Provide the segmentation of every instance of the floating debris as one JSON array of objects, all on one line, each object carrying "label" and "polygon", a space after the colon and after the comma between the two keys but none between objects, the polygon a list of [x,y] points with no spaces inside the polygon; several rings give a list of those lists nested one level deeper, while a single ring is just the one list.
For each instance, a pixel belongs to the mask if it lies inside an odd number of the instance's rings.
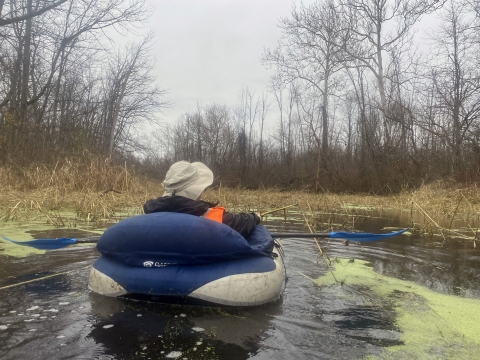
[{"label": "floating debris", "polygon": [[49,317],[45,316],[41,316],[40,319],[46,319]]},{"label": "floating debris", "polygon": [[8,313],[12,313],[12,314],[17,312],[15,311],[11,311]]},{"label": "floating debris", "polygon": [[36,320],[34,319],[28,319],[24,320],[24,322],[30,322]]},{"label": "floating debris", "polygon": [[203,332],[205,329],[198,327],[193,327],[192,330],[198,332]]},{"label": "floating debris", "polygon": [[59,311],[56,309],[49,309],[47,310],[43,310],[46,312],[52,312],[56,313]]},{"label": "floating debris", "polygon": [[71,304],[68,302],[60,302],[59,305],[62,305],[60,306]]},{"label": "floating debris", "polygon": [[40,314],[32,314],[29,316],[34,317],[40,317]]},{"label": "floating debris", "polygon": [[142,317],[142,314],[137,314],[137,317]]},{"label": "floating debris", "polygon": [[178,351],[173,351],[166,355],[166,358],[172,358],[174,359],[180,357],[182,354],[182,352]]},{"label": "floating debris", "polygon": [[31,311],[35,310],[39,308],[39,306],[33,306],[30,308],[26,309],[26,311]]},{"label": "floating debris", "polygon": [[5,330],[9,327],[5,325],[0,325],[0,330]]},{"label": "floating debris", "polygon": [[33,332],[37,331],[37,329],[30,329],[29,332]]},{"label": "floating debris", "polygon": [[60,335],[56,337],[58,339],[65,338],[65,335]]},{"label": "floating debris", "polygon": [[197,344],[195,345],[202,345],[202,342],[200,341],[195,343]]},{"label": "floating debris", "polygon": [[181,317],[185,317],[188,315],[181,313],[183,314],[178,315]]},{"label": "floating debris", "polygon": [[113,327],[115,325],[110,324],[108,325],[103,326],[104,329],[108,329]]}]

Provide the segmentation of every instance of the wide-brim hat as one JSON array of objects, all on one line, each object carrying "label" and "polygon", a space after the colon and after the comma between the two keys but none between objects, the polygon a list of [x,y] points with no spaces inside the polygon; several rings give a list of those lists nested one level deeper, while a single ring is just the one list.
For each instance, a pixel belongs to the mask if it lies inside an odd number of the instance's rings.
[{"label": "wide-brim hat", "polygon": [[177,195],[186,197],[194,200],[198,199],[204,190],[213,183],[214,176],[212,171],[204,164],[200,162],[191,163],[186,161],[180,161],[172,164],[166,175],[163,185],[165,190],[164,196],[168,196]]}]

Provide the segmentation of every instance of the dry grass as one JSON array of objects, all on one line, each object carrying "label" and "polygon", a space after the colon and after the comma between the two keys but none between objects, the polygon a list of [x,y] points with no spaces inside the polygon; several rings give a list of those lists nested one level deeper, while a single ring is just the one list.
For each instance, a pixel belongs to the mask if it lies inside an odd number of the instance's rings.
[{"label": "dry grass", "polygon": [[404,191],[399,194],[394,194],[387,196],[382,196],[367,194],[341,194],[321,193],[317,194],[301,191],[281,192],[273,189],[252,191],[227,188],[218,188],[207,191],[206,198],[212,201],[216,200],[221,203],[240,210],[257,210],[261,212],[276,207],[285,206],[291,204],[298,204],[304,207],[308,204],[316,210],[327,212],[347,212],[353,209],[361,210],[382,209],[410,209],[414,201],[436,218],[449,218],[464,213],[480,213],[480,189],[476,187],[460,188],[449,187],[441,182],[436,182],[412,191]]},{"label": "dry grass", "polygon": [[445,241],[447,237],[454,237],[458,239],[472,240],[473,247],[476,248],[477,233],[480,226],[480,190],[476,187],[458,187],[440,182],[436,182],[417,189],[387,196],[382,196],[367,194],[331,194],[327,193],[317,194],[299,191],[281,192],[273,190],[251,191],[232,189],[212,189],[206,193],[206,199],[213,201],[218,200],[222,204],[236,211],[255,211],[264,212],[274,208],[279,208],[292,204],[298,204],[301,212],[294,216],[306,220],[308,214],[308,221],[315,231],[322,231],[340,229],[353,230],[359,222],[374,218],[376,213],[382,214],[382,210],[400,210],[409,214],[409,218],[403,226],[408,226],[413,230],[429,236],[438,235]]},{"label": "dry grass", "polygon": [[[94,223],[141,213],[143,204],[147,199],[161,196],[163,190],[160,181],[146,178],[123,166],[113,165],[108,161],[89,155],[84,155],[81,160],[69,159],[58,163],[52,168],[33,165],[27,168],[0,168],[0,221],[43,219],[54,226],[67,226],[73,222],[85,222]],[[436,227],[442,220],[455,218],[466,219],[474,217],[478,219],[480,212],[480,189],[475,187],[463,188],[453,187],[439,181],[415,190],[389,196],[382,196],[363,194],[318,194],[301,191],[282,192],[272,189],[252,191],[221,187],[215,187],[206,191],[205,200],[216,201],[233,211],[257,211],[262,213],[274,209],[294,204],[298,204],[302,210],[310,213],[334,215],[343,217],[342,224],[330,224],[330,220],[323,219],[322,227],[339,226],[346,228],[355,228],[355,217],[369,214],[372,210],[393,209],[411,209],[424,214],[430,225]]]},{"label": "dry grass", "polygon": [[60,226],[64,226],[65,221],[59,213],[70,212],[75,214],[76,220],[93,222],[114,217],[119,213],[139,213],[145,200],[163,193],[163,189],[159,181],[155,181],[138,175],[134,171],[123,166],[113,165],[108,162],[92,155],[83,157],[82,161],[70,159],[58,163],[51,169],[44,166],[38,166],[32,165],[27,168],[0,168],[0,221],[17,220],[27,221],[32,218],[40,215],[46,217],[49,223]]}]

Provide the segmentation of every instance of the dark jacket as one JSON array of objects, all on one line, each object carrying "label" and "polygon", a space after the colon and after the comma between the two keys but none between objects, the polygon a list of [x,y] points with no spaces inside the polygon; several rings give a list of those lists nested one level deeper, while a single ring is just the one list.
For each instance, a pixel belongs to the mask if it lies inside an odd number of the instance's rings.
[{"label": "dark jacket", "polygon": [[[188,198],[176,195],[172,196],[166,196],[148,200],[143,206],[145,214],[159,212],[173,212],[189,214],[198,216],[202,216],[207,212],[209,208],[217,206],[215,204],[200,200],[192,200]],[[244,213],[234,214],[225,211],[223,215],[222,223],[229,226],[238,232],[244,237],[249,235],[254,229],[256,225],[260,223],[260,219],[255,213]]]}]

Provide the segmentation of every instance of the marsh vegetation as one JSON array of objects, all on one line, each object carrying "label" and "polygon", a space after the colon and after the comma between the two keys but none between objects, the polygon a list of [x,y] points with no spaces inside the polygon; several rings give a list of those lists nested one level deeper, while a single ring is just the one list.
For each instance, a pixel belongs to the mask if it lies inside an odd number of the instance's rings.
[{"label": "marsh vegetation", "polygon": [[[0,221],[5,223],[13,221],[27,223],[31,221],[40,222],[59,228],[103,228],[122,218],[143,213],[142,204],[148,199],[161,196],[163,192],[161,181],[138,173],[132,168],[113,164],[107,159],[90,155],[78,159],[72,158],[52,167],[33,165],[22,168],[7,167],[0,168]],[[204,198],[210,201],[217,202],[233,211],[266,213],[265,218],[280,218],[285,220],[300,215],[311,225],[314,231],[326,231],[343,229],[358,230],[365,218],[370,217],[372,213],[388,209],[404,212],[406,217],[402,226],[429,236],[440,236],[445,240],[449,237],[461,237],[475,245],[480,219],[480,190],[476,187],[453,187],[440,181],[412,190],[406,189],[399,193],[390,195],[317,193],[306,190],[283,191],[276,189],[266,189],[250,190],[227,187],[220,182],[207,190]],[[270,213],[274,209],[281,210]]]}]

